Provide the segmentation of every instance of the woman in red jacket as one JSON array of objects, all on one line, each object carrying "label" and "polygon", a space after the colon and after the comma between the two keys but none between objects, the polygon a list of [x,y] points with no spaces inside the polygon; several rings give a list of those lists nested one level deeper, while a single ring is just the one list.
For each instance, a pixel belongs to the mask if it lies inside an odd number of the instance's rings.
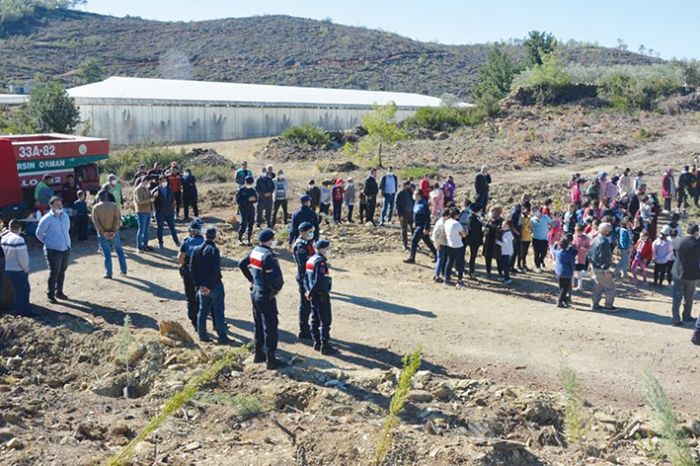
[{"label": "woman in red jacket", "polygon": [[632,275],[635,282],[637,281],[637,270],[641,271],[644,283],[647,283],[646,264],[653,258],[653,250],[651,241],[649,239],[649,233],[645,230],[641,232],[640,237],[634,247],[634,257],[632,261],[631,268]]}]

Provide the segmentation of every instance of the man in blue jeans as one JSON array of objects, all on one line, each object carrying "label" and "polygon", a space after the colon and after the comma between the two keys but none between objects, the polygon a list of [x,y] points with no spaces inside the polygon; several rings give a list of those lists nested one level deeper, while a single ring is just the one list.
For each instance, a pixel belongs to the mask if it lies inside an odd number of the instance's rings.
[{"label": "man in blue jeans", "polygon": [[49,210],[40,220],[35,233],[38,240],[43,243],[45,256],[49,270],[47,297],[51,303],[56,304],[58,299],[69,300],[63,291],[64,280],[69,261],[71,248],[70,227],[70,218],[64,211],[62,201],[59,197],[55,196],[49,200]]},{"label": "man in blue jeans", "polygon": [[169,185],[168,179],[164,176],[159,177],[159,186],[153,190],[156,221],[157,223],[157,236],[160,248],[164,248],[163,240],[164,224],[167,223],[175,245],[179,247],[180,244],[175,227],[175,197],[173,192]]},{"label": "man in blue jeans", "polygon": [[152,251],[152,248],[148,245],[149,239],[149,231],[151,219],[153,211],[153,199],[149,189],[150,181],[148,177],[144,176],[139,179],[133,194],[133,200],[138,222],[137,239],[137,248],[139,252],[148,251]]},{"label": "man in blue jeans", "polygon": [[9,232],[2,237],[1,243],[2,249],[5,259],[5,275],[10,279],[13,284],[14,290],[14,310],[17,315],[29,315],[31,310],[29,301],[30,291],[30,286],[28,278],[29,272],[29,260],[26,242],[20,234],[21,230],[21,225],[18,219],[14,219],[9,222]]},{"label": "man in blue jeans", "polygon": [[216,228],[208,228],[205,233],[205,243],[193,249],[190,261],[190,271],[193,284],[198,289],[199,309],[197,317],[197,330],[200,341],[205,342],[211,341],[206,331],[207,316],[212,312],[215,323],[215,328],[218,338],[218,343],[227,345],[231,343],[226,334],[226,326],[224,320],[225,300],[225,292],[222,280],[220,253],[215,243],[216,233]]},{"label": "man in blue jeans", "polygon": [[380,225],[384,224],[385,220],[390,223],[393,215],[396,194],[398,190],[398,178],[393,173],[393,167],[388,167],[388,173],[381,177],[379,189],[382,193],[384,198],[380,221]]},{"label": "man in blue jeans", "polygon": [[127,265],[125,255],[121,243],[119,230],[121,226],[121,214],[119,209],[115,203],[110,201],[107,191],[102,191],[98,196],[98,202],[93,208],[92,213],[92,217],[98,237],[98,241],[104,257],[105,274],[103,278],[111,279],[113,273],[111,253],[112,248],[116,251],[120,266],[121,273],[123,276],[127,275]]}]

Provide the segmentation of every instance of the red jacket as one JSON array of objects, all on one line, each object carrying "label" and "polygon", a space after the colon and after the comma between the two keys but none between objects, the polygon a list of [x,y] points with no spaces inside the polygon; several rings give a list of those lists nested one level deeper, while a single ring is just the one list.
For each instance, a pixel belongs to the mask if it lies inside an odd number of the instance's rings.
[{"label": "red jacket", "polygon": [[430,183],[428,180],[422,179],[420,182],[419,186],[425,199],[428,199],[431,189]]},{"label": "red jacket", "polygon": [[653,251],[652,242],[648,240],[645,241],[640,238],[635,245],[635,257],[637,252],[639,248],[641,243],[643,244],[642,249],[641,255],[642,259],[648,261],[652,259],[653,255]]}]

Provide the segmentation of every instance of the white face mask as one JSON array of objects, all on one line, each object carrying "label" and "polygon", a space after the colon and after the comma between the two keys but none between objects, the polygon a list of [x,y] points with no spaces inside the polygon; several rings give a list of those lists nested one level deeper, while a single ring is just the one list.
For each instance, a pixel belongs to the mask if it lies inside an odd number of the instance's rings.
[{"label": "white face mask", "polygon": [[318,252],[319,254],[324,256],[328,256],[329,250],[330,249],[320,249]]},{"label": "white face mask", "polygon": [[110,180],[110,185],[115,186],[116,186],[117,182],[117,180]]},{"label": "white face mask", "polygon": [[184,175],[189,177],[190,175],[191,177],[191,173],[189,172],[185,172]]},{"label": "white face mask", "polygon": [[54,208],[53,211],[55,214],[59,215],[63,213],[64,209],[62,207],[60,208]]},{"label": "white face mask", "polygon": [[246,184],[246,187],[250,189],[254,188],[253,187],[253,184]]},{"label": "white face mask", "polygon": [[272,240],[270,246],[271,248],[275,248],[277,247],[279,243],[278,240]]},{"label": "white face mask", "polygon": [[166,181],[165,183],[161,183],[161,187],[163,188],[167,188],[168,184]]}]

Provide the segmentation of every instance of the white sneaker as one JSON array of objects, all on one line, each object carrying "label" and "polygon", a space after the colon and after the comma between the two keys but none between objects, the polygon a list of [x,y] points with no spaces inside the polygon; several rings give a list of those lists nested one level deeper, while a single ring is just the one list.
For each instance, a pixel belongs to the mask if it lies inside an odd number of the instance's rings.
[{"label": "white sneaker", "polygon": [[535,268],[536,273],[542,273],[542,269],[540,267],[536,267],[538,268]]}]

